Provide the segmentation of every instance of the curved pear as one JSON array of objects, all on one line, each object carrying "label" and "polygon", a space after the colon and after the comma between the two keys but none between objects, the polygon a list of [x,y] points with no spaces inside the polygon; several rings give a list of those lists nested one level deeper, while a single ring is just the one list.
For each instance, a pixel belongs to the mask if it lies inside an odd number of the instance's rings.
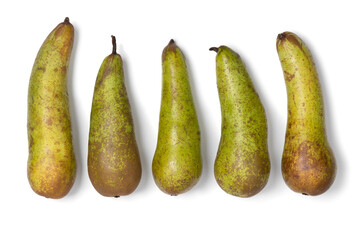
[{"label": "curved pear", "polygon": [[91,182],[94,187],[101,195],[111,197],[117,197],[127,195],[133,192],[140,182],[142,170],[139,153],[136,141],[131,111],[125,84],[122,58],[116,51],[116,39],[112,35],[113,45],[113,52],[104,59],[99,71],[96,81],[93,98],[90,123],[88,154],[88,172]]},{"label": "curved pear", "polygon": [[185,192],[191,189],[198,181],[200,177],[202,169],[202,165],[200,149],[200,131],[191,92],[188,73],[184,55],[172,39],[163,51],[162,58],[163,79],[162,84],[162,94],[160,116],[158,138],[157,146],[152,165],[152,171],[155,182],[160,189],[164,192],[171,195],[177,195]]},{"label": "curved pear", "polygon": [[74,33],[74,28],[67,17],[64,22],[60,23],[48,36],[42,45],[36,58],[32,71],[29,84],[28,97],[28,121],[27,126],[28,130],[29,154],[27,171],[29,183],[34,191],[40,195],[49,198],[62,198],[69,192],[75,180],[76,168],[76,163],[73,149],[71,124],[67,86],[67,78],[69,61],[73,45]]},{"label": "curved pear", "polygon": [[232,195],[240,197],[250,197],[261,191],[265,186],[268,180],[270,172],[270,163],[267,144],[267,122],[264,109],[258,95],[255,90],[250,77],[240,56],[228,47],[224,46],[217,48],[209,48],[217,52],[216,61],[216,65],[217,85],[221,107],[222,121],[222,126],[221,137],[214,167],[214,172],[216,180],[220,187],[226,192]]},{"label": "curved pear", "polygon": [[336,165],[335,158],[327,140],[324,115],[324,108],[321,88],[316,68],[313,59],[309,50],[301,39],[293,33],[289,32],[285,32],[278,35],[276,44],[278,53],[283,71],[286,85],[288,101],[288,116],[285,143],[282,159],[282,174],[286,183],[293,191],[309,195],[318,195],[324,193],[332,184],[335,178],[336,172]]}]

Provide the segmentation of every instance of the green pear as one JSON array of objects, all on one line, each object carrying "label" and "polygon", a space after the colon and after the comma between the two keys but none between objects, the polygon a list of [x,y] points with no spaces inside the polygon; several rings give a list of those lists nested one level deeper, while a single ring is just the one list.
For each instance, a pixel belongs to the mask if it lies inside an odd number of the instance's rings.
[{"label": "green pear", "polygon": [[188,73],[184,55],[172,39],[163,51],[162,58],[162,67],[163,71],[161,107],[159,125],[158,140],[155,154],[153,159],[152,168],[153,175],[155,182],[160,189],[164,192],[171,195],[177,195],[185,192],[191,189],[198,181],[200,177],[202,169],[202,165],[200,149],[200,131],[196,113],[191,92]]},{"label": "green pear", "polygon": [[112,35],[113,43],[113,52],[105,58],[100,68],[96,81],[93,98],[91,114],[88,151],[88,173],[93,186],[101,195],[111,197],[117,197],[127,195],[133,192],[139,184],[142,172],[140,158],[134,130],[131,110],[127,94],[125,83],[122,59],[120,55],[116,53],[116,39]]},{"label": "green pear", "polygon": [[293,33],[287,32],[278,35],[276,44],[286,84],[288,103],[288,116],[285,143],[282,159],[282,174],[286,183],[293,191],[309,195],[318,195],[324,193],[332,184],[335,178],[336,172],[336,164],[334,156],[327,139],[324,115],[324,107],[321,88],[316,68],[313,59],[309,50],[301,39]]},{"label": "green pear", "polygon": [[226,192],[232,195],[242,197],[250,197],[256,194],[262,190],[268,181],[270,170],[270,163],[267,142],[267,122],[265,112],[262,104],[250,78],[243,62],[239,55],[225,45],[218,48],[209,48],[217,52],[216,61],[216,67],[217,83],[222,115],[221,137],[214,167],[214,172],[216,180],[220,187]]},{"label": "green pear", "polygon": [[49,198],[62,198],[69,192],[75,180],[76,168],[76,163],[73,148],[71,124],[67,83],[68,68],[74,39],[74,28],[67,17],[64,22],[60,23],[48,36],[40,48],[33,67],[30,79],[28,93],[28,119],[27,126],[28,130],[29,154],[27,171],[29,183],[34,191],[40,195]]}]

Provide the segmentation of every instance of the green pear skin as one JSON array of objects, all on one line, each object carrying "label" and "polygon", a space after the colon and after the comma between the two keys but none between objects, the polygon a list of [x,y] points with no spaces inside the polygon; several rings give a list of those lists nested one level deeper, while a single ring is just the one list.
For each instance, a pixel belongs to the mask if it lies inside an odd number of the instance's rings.
[{"label": "green pear skin", "polygon": [[91,113],[88,152],[88,172],[91,182],[94,187],[101,195],[109,197],[116,197],[128,195],[134,191],[140,182],[142,171],[139,153],[135,135],[131,109],[128,98],[125,83],[122,59],[120,55],[116,53],[116,39],[112,35],[113,43],[113,52],[104,59],[97,76],[94,92]]},{"label": "green pear skin", "polygon": [[64,197],[70,190],[75,180],[76,170],[76,162],[73,149],[71,124],[67,83],[68,68],[74,39],[74,28],[67,17],[64,22],[60,23],[48,36],[40,48],[33,67],[30,79],[28,93],[28,120],[27,124],[28,134],[29,152],[27,172],[29,182],[33,190],[38,194],[47,198],[52,198],[56,199]]},{"label": "green pear skin", "polygon": [[318,195],[324,193],[332,184],[335,178],[336,172],[336,164],[334,155],[328,143],[325,125],[324,112],[324,107],[321,88],[316,68],[313,59],[309,50],[301,39],[293,33],[289,32],[285,32],[278,35],[276,44],[286,84],[288,103],[288,116],[285,143],[282,159],[282,174],[286,183],[293,191],[301,193],[305,195]]},{"label": "green pear skin", "polygon": [[221,46],[218,48],[209,48],[217,52],[216,59],[216,71],[218,92],[220,101],[222,118],[221,133],[221,137],[214,167],[214,173],[217,182],[222,189],[229,194],[240,197],[250,197],[260,192],[266,186],[270,172],[270,163],[267,142],[267,122],[265,112],[262,104],[244,64],[240,56],[231,49],[225,46]]},{"label": "green pear skin", "polygon": [[202,163],[200,149],[200,131],[198,123],[197,116],[192,97],[185,57],[173,40],[171,40],[168,45],[164,48],[162,56],[162,74],[163,72],[161,105],[157,146],[153,160],[152,167],[153,176],[156,184],[162,191],[170,195],[177,195],[185,192],[191,189],[199,180],[202,170]]}]

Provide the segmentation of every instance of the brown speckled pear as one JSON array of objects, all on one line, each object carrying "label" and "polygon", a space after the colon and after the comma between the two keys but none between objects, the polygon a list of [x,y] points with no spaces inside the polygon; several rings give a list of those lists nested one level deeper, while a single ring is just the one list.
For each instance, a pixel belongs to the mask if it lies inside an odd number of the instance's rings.
[{"label": "brown speckled pear", "polygon": [[113,52],[105,58],[100,68],[96,81],[93,98],[90,123],[90,127],[88,151],[88,172],[91,182],[96,190],[103,196],[112,197],[117,197],[127,195],[133,192],[140,182],[142,170],[138,148],[135,137],[132,115],[125,84],[122,59],[120,55],[116,53],[116,39],[112,35],[113,45]]},{"label": "brown speckled pear", "polygon": [[75,180],[76,164],[73,148],[72,137],[71,124],[67,86],[67,76],[70,57],[73,45],[74,33],[74,29],[67,17],[64,22],[60,23],[49,35],[41,46],[35,61],[30,78],[28,94],[28,121],[27,125],[28,129],[29,153],[27,173],[29,182],[33,190],[38,194],[45,197],[57,199],[65,196],[70,190]]},{"label": "brown speckled pear", "polygon": [[191,189],[198,181],[200,177],[202,169],[202,164],[200,150],[200,131],[191,92],[186,64],[184,55],[176,45],[172,39],[163,51],[162,58],[163,77],[162,86],[162,92],[158,139],[157,146],[152,165],[152,171],[155,182],[160,189],[164,192],[171,195],[177,195],[185,192]]},{"label": "brown speckled pear", "polygon": [[318,195],[324,193],[332,184],[335,178],[336,172],[336,164],[334,156],[328,142],[326,133],[323,101],[320,83],[313,59],[309,50],[298,36],[288,31],[278,35],[276,44],[284,75],[287,90],[288,102],[288,116],[285,143],[282,159],[282,171],[283,177],[286,183],[293,191],[301,193],[305,195]]},{"label": "brown speckled pear", "polygon": [[268,152],[267,137],[267,122],[264,108],[254,87],[251,79],[240,56],[236,52],[225,46],[221,46],[218,48],[209,48],[217,52],[216,61],[216,65],[217,85],[221,107],[222,119],[221,137],[214,167],[214,172],[216,180],[220,187],[226,192],[232,195],[240,197],[250,197],[261,191],[265,186],[268,180],[270,172],[270,161]]}]

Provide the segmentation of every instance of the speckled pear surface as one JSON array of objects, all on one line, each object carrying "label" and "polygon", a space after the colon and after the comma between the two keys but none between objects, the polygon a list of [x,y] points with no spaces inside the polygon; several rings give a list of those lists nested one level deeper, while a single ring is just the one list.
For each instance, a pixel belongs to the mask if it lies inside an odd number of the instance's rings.
[{"label": "speckled pear surface", "polygon": [[73,149],[71,125],[67,84],[68,67],[74,39],[74,29],[67,17],[64,22],[59,24],[49,35],[40,48],[33,67],[30,79],[28,93],[28,121],[27,125],[28,129],[29,153],[27,172],[30,185],[35,192],[40,195],[49,198],[62,198],[69,192],[75,180],[76,168],[76,163]]},{"label": "speckled pear surface", "polygon": [[197,118],[190,87],[188,73],[184,55],[176,45],[172,39],[169,44],[164,48],[162,56],[162,63],[163,73],[161,105],[157,148],[153,159],[152,168],[153,175],[155,182],[160,189],[164,192],[171,195],[177,195],[185,192],[191,189],[198,181],[200,177],[202,169],[202,165],[200,149],[200,131]]},{"label": "speckled pear surface", "polygon": [[117,197],[127,195],[133,192],[140,182],[142,171],[138,147],[136,142],[131,110],[126,89],[123,68],[123,64],[121,56],[116,53],[116,46],[115,37],[113,37],[113,53],[105,58],[100,68],[96,81],[93,98],[91,114],[88,153],[88,173],[91,181],[94,187],[101,195],[111,197]]},{"label": "speckled pear surface", "polygon": [[270,163],[267,144],[267,122],[265,112],[262,104],[256,92],[243,62],[239,55],[225,45],[218,48],[210,48],[217,52],[216,61],[216,66],[217,84],[222,116],[221,137],[214,167],[214,172],[216,180],[220,187],[226,192],[232,195],[240,197],[250,197],[256,194],[262,190],[268,181],[270,170]]},{"label": "speckled pear surface", "polygon": [[317,72],[313,59],[309,50],[301,39],[293,33],[287,32],[278,35],[277,42],[277,49],[284,75],[287,90],[288,104],[288,116],[285,143],[282,159],[282,171],[283,177],[286,183],[293,191],[309,195],[318,195],[324,193],[332,184],[335,178],[336,172],[336,164],[334,156],[328,142],[325,128],[324,109],[322,94]]}]

